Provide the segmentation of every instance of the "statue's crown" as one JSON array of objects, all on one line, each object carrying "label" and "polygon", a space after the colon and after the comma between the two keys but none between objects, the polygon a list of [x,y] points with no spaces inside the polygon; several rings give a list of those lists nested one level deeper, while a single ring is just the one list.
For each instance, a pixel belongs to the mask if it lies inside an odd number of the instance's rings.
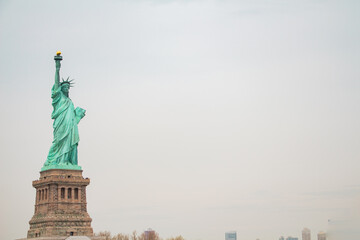
[{"label": "statue's crown", "polygon": [[65,84],[69,84],[70,87],[73,87],[74,83],[74,81],[73,83],[74,79],[69,80],[69,76],[65,81],[62,77],[62,81],[60,83],[61,85]]}]

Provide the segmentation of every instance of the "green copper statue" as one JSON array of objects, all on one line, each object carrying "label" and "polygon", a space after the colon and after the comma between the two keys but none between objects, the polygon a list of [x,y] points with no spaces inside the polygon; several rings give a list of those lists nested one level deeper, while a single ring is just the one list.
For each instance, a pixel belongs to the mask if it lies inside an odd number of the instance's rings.
[{"label": "green copper statue", "polygon": [[60,62],[62,59],[61,52],[57,52],[57,56],[54,57],[56,64],[55,83],[52,88],[51,93],[53,109],[52,115],[52,119],[54,119],[53,125],[54,131],[53,130],[54,138],[47,159],[41,170],[44,171],[50,169],[66,169],[79,170],[82,168],[78,165],[77,152],[77,148],[79,140],[78,126],[77,126],[80,121],[85,115],[85,110],[78,107],[75,109],[73,104],[69,96],[69,90],[72,85],[72,80],[67,79],[60,82],[60,78],[59,74],[61,65]]}]

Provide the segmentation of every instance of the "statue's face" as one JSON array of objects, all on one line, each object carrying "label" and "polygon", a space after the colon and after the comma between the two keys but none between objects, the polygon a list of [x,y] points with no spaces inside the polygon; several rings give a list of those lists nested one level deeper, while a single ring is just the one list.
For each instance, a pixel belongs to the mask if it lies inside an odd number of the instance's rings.
[{"label": "statue's face", "polygon": [[61,87],[62,92],[67,93],[69,92],[70,85],[68,84],[63,84]]}]

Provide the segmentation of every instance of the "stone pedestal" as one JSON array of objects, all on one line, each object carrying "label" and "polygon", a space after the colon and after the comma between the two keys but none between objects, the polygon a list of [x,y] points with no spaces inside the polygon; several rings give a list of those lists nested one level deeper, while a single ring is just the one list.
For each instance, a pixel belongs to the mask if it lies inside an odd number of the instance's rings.
[{"label": "stone pedestal", "polygon": [[40,172],[40,179],[33,181],[33,186],[36,190],[35,212],[30,222],[30,228],[27,235],[27,239],[34,238],[50,237],[73,236],[93,236],[93,230],[91,226],[91,222],[92,220],[87,212],[86,191],[86,186],[90,184],[90,179],[82,177],[82,170],[72,170],[52,169]]}]

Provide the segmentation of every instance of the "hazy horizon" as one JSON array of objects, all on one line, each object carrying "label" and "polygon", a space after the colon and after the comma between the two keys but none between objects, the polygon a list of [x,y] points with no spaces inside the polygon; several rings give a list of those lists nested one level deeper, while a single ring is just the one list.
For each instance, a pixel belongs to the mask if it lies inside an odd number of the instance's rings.
[{"label": "hazy horizon", "polygon": [[[319,231],[334,231],[338,226],[351,228],[359,219],[360,207],[360,147],[360,83],[359,79],[360,5],[359,1],[283,0],[206,1],[202,0],[80,1],[13,1],[1,0],[0,5],[0,126],[1,162],[0,239],[13,239],[25,237],[34,211],[35,190],[30,183],[38,178],[52,142],[51,98],[50,94],[55,72],[54,54],[60,49],[63,56],[61,76],[75,78],[75,87],[70,89],[70,96],[75,106],[86,109],[86,115],[79,125],[79,164],[83,169],[83,176],[92,179],[87,191],[88,211],[93,220],[92,225],[94,232],[130,233],[152,228],[164,238],[181,235],[187,240],[222,240],[226,231],[237,231],[238,240],[277,240],[281,235],[299,237],[304,227],[310,228],[314,240]],[[328,224],[329,219],[336,225]]]}]

